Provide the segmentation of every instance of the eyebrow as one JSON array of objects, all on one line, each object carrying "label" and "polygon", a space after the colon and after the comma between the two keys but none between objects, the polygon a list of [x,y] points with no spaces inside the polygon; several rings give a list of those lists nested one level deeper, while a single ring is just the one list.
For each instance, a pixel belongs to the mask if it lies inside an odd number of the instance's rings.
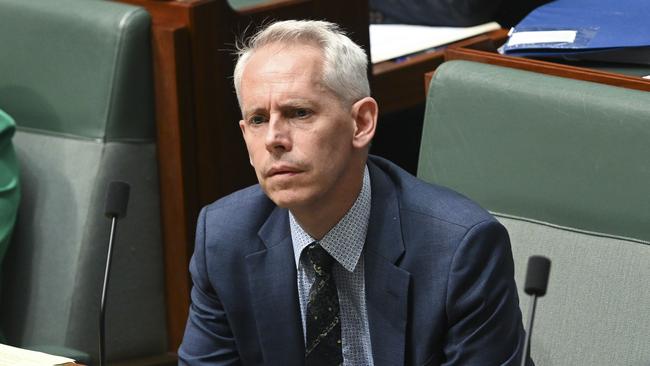
[{"label": "eyebrow", "polygon": [[318,104],[318,102],[313,100],[300,98],[295,98],[297,99],[290,99],[279,103],[279,107],[282,111],[282,109],[293,108],[301,108],[305,107],[314,109]]},{"label": "eyebrow", "polygon": [[[304,98],[292,98],[285,101],[278,102],[278,108],[281,110],[289,108],[307,107],[312,108],[316,107],[317,102]],[[268,111],[268,109],[264,107],[254,107],[244,112],[244,116],[248,116],[254,114],[266,114]]]},{"label": "eyebrow", "polygon": [[246,118],[251,115],[262,114],[266,112],[266,109],[257,107],[247,110],[246,109],[243,113],[243,117]]}]

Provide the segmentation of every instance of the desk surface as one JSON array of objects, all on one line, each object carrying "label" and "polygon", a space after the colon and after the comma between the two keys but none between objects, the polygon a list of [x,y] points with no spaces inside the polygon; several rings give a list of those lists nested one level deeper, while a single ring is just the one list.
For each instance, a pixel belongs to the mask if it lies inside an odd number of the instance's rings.
[{"label": "desk surface", "polygon": [[[575,79],[646,91],[650,91],[650,80],[640,77],[650,74],[650,66],[607,63],[586,62],[552,61],[502,55],[495,51],[507,40],[507,31],[502,29],[500,34],[496,37],[479,36],[454,44],[445,50],[444,60],[466,60],[491,64]],[[427,87],[429,78],[426,82]]]}]

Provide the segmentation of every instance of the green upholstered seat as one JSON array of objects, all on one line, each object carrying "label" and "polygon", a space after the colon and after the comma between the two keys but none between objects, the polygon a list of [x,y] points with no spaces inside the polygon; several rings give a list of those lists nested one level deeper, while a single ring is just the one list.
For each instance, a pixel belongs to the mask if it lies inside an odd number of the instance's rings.
[{"label": "green upholstered seat", "polygon": [[22,201],[11,247],[5,258],[1,323],[10,344],[29,348],[74,350],[78,355],[88,354],[96,361],[98,352],[98,313],[110,222],[103,215],[105,191],[110,181],[121,180],[131,183],[131,196],[127,216],[118,226],[106,318],[108,359],[117,360],[165,353],[166,337],[162,251],[153,105],[153,90],[149,14],[140,8],[107,1],[68,0],[0,0],[0,44],[3,50],[0,59],[0,106],[15,119],[17,127],[14,143],[21,170]]},{"label": "green upholstered seat", "polygon": [[529,298],[522,289],[528,255],[544,254],[553,260],[547,296],[539,300],[531,353],[537,365],[650,365],[650,231],[650,93],[466,61],[446,62],[438,68],[430,85],[417,175],[425,180],[450,187],[472,198],[494,213],[510,231],[523,312],[528,315]]}]

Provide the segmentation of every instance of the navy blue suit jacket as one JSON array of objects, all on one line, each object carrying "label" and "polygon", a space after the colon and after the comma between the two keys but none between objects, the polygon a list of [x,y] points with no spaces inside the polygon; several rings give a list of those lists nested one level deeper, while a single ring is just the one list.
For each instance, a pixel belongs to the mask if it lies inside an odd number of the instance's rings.
[{"label": "navy blue suit jacket", "polygon": [[[370,156],[368,163],[372,190],[371,214],[364,252],[367,305],[373,358],[376,366],[415,365],[518,365],[524,335],[513,273],[513,261],[507,231],[491,215],[466,198],[450,190],[422,182],[386,160]],[[275,206],[256,185],[221,199],[202,210],[197,227],[195,251],[191,261],[190,270],[194,284],[189,318],[179,355],[180,365],[303,365],[304,343],[297,289],[296,271],[287,210]]]}]

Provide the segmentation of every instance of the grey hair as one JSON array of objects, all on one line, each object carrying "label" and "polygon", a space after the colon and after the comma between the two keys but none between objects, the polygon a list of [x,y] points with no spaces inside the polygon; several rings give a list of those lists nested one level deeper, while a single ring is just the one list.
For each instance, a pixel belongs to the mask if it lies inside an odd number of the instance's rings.
[{"label": "grey hair", "polygon": [[241,108],[241,83],[243,71],[253,53],[264,46],[272,43],[291,44],[296,44],[304,42],[312,42],[319,46],[323,53],[323,70],[322,81],[325,87],[330,88],[345,104],[351,104],[365,97],[370,96],[370,90],[367,72],[368,63],[367,56],[364,50],[350,39],[336,24],[324,21],[304,20],[289,20],[272,23],[254,35],[244,44],[238,46],[237,53],[238,58],[233,75],[236,94]]}]

